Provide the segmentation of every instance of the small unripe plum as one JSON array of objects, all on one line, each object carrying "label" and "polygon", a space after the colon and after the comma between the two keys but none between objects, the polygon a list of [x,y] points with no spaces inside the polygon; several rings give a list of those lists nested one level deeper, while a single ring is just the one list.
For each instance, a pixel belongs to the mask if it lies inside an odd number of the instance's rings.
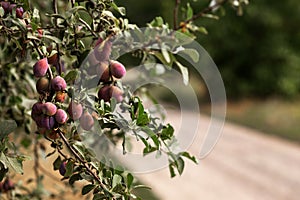
[{"label": "small unripe plum", "polygon": [[105,86],[104,86],[101,88],[100,89],[98,92],[98,98],[101,100],[102,99],[106,102],[110,101],[111,97],[111,92],[110,94],[111,86],[107,85]]},{"label": "small unripe plum", "polygon": [[24,11],[23,7],[18,7],[20,8],[16,8],[16,17],[20,19],[23,19],[23,15]]},{"label": "small unripe plum", "polygon": [[123,91],[119,88],[115,86],[112,86],[110,92],[111,94],[112,95],[110,96],[115,98],[117,102],[121,102],[123,99]]},{"label": "small unripe plum", "polygon": [[42,77],[37,81],[36,85],[36,89],[38,93],[42,94],[48,91],[49,89],[49,82],[50,82],[48,78],[44,77]]},{"label": "small unripe plum", "polygon": [[43,109],[43,114],[50,116],[56,115],[54,114],[57,112],[57,108],[56,105],[50,102],[47,102],[43,104],[43,106],[42,111]]},{"label": "small unripe plum", "polygon": [[45,58],[41,59],[35,63],[34,67],[33,65],[33,70],[34,76],[38,77],[42,77],[45,76],[49,67],[49,65],[47,59],[48,58]]},{"label": "small unripe plum", "polygon": [[63,177],[65,175],[66,171],[66,165],[67,163],[66,162],[62,162],[59,168],[59,172]]},{"label": "small unripe plum", "polygon": [[110,41],[105,41],[101,42],[101,44],[96,46],[94,52],[95,56],[98,61],[108,61],[109,57],[111,53],[112,42]]},{"label": "small unripe plum", "polygon": [[71,101],[69,105],[68,110],[67,110],[70,116],[73,120],[77,120],[81,117],[83,110],[82,105],[79,103],[78,103]]},{"label": "small unripe plum", "polygon": [[115,78],[119,79],[123,77],[123,75],[124,77],[126,73],[126,69],[123,64],[117,61],[111,61],[110,63],[110,67],[111,73]]},{"label": "small unripe plum", "polygon": [[109,67],[108,62],[100,62],[97,67],[96,69],[97,73],[97,75],[100,77],[100,81],[105,82],[109,81],[110,77]]},{"label": "small unripe plum", "polygon": [[58,109],[55,115],[55,119],[57,123],[61,124],[65,124],[68,118],[68,116],[66,112],[62,109]]},{"label": "small unripe plum", "polygon": [[82,128],[83,129],[87,131],[91,130],[91,128],[92,128],[94,124],[94,120],[91,114],[87,111],[85,111],[83,115],[80,118],[80,125]]},{"label": "small unripe plum", "polygon": [[66,93],[62,92],[63,91],[58,91],[57,93],[56,91],[55,100],[56,102],[60,102],[63,103],[64,102],[66,97]]},{"label": "small unripe plum", "polygon": [[49,130],[53,128],[55,124],[55,120],[53,116],[41,116],[40,120],[38,121],[37,122],[38,126],[42,128],[44,128],[48,130]]},{"label": "small unripe plum", "polygon": [[57,76],[55,78],[51,80],[51,88],[56,91],[63,91],[65,90],[67,86],[66,81],[62,78],[63,77]]}]

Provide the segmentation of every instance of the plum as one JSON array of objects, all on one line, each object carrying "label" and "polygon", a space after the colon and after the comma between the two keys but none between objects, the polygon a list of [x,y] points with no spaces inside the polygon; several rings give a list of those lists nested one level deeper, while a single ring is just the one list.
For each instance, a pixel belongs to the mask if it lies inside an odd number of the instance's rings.
[{"label": "plum", "polygon": [[66,97],[66,93],[62,92],[63,91],[58,91],[57,93],[56,91],[55,100],[57,102],[63,103],[64,102]]},{"label": "plum", "polygon": [[43,106],[42,111],[43,109],[43,114],[50,116],[56,115],[54,114],[57,112],[57,108],[56,105],[50,102],[47,102],[43,104]]},{"label": "plum", "polygon": [[95,57],[98,61],[108,61],[109,57],[111,53],[112,42],[108,40],[109,41],[105,41],[101,42],[101,44],[96,46],[94,51]]},{"label": "plum", "polygon": [[52,129],[55,125],[55,120],[53,116],[41,116],[37,122],[37,124],[40,128],[44,128],[48,130]]},{"label": "plum", "polygon": [[112,86],[110,91],[111,97],[115,98],[117,102],[121,102],[123,99],[123,91],[119,88],[115,86]]},{"label": "plum", "polygon": [[67,85],[65,80],[60,76],[56,76],[55,78],[51,80],[51,88],[55,91],[64,91],[66,89]]},{"label": "plum", "polygon": [[49,67],[49,65],[47,59],[48,58],[45,58],[41,59],[35,63],[34,67],[33,65],[33,70],[34,76],[38,77],[42,77],[45,76]]},{"label": "plum", "polygon": [[77,103],[73,101],[71,101],[69,105],[68,110],[67,110],[70,116],[73,120],[77,120],[81,117],[83,110],[82,105],[79,103]]},{"label": "plum", "polygon": [[32,119],[36,121],[39,116],[43,114],[43,103],[39,102],[36,102],[32,107],[31,115]]},{"label": "plum", "polygon": [[96,70],[97,74],[100,78],[100,81],[104,82],[108,82],[110,78],[109,66],[108,62],[100,62],[97,66]]},{"label": "plum", "polygon": [[68,118],[68,116],[66,112],[62,109],[58,109],[55,115],[55,119],[57,123],[61,124],[65,124]]},{"label": "plum", "polygon": [[66,164],[67,164],[64,160],[60,165],[59,169],[59,173],[63,176],[65,175],[66,171]]},{"label": "plum", "polygon": [[80,120],[79,123],[80,121],[80,125],[82,128],[83,129],[87,131],[91,130],[91,128],[92,128],[94,124],[94,120],[91,114],[87,111],[85,111],[82,116],[81,116],[79,120]]},{"label": "plum", "polygon": [[16,8],[16,17],[20,19],[23,19],[23,15],[24,11],[23,7],[20,7]]},{"label": "plum", "polygon": [[48,78],[46,77],[42,77],[37,81],[36,85],[36,89],[38,93],[43,94],[48,91],[49,91],[49,82],[50,82]]},{"label": "plum", "polygon": [[110,68],[112,76],[113,76],[118,79],[123,78],[121,77],[125,76],[126,72],[126,69],[123,64],[117,61],[113,61],[113,59],[110,63]]},{"label": "plum", "polygon": [[6,15],[7,14],[9,13],[10,2],[1,1],[3,2],[0,3]]}]

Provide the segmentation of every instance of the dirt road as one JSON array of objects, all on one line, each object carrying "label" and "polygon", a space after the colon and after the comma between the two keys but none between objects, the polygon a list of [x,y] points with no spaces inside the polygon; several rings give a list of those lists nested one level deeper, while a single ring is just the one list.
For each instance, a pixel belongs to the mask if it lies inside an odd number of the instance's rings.
[{"label": "dirt road", "polygon": [[[266,135],[250,129],[228,123],[226,123],[223,130],[223,134],[217,145],[211,154],[197,165],[188,161],[185,170],[182,176],[171,179],[167,169],[162,170],[152,173],[137,175],[143,182],[150,185],[155,193],[163,200],[180,200],[184,199],[195,200],[224,200],[228,199],[233,200],[300,200],[300,146]],[[195,154],[199,154],[199,147],[202,141],[202,131],[206,129],[209,123],[209,118],[200,116],[199,139],[194,142],[189,151]],[[174,125],[179,124],[176,113],[172,113],[170,120]],[[194,118],[194,114],[190,113],[189,117]]]}]

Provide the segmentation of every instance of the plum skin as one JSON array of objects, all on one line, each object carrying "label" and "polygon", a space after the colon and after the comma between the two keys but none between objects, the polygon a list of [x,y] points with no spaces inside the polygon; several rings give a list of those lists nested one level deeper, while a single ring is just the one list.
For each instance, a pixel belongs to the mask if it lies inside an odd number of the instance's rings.
[{"label": "plum skin", "polygon": [[42,58],[44,59],[41,59],[35,63],[34,67],[33,65],[33,70],[34,76],[39,78],[45,76],[49,67],[48,61],[47,58]]},{"label": "plum skin", "polygon": [[81,117],[83,110],[82,105],[79,103],[77,103],[73,101],[71,101],[69,105],[68,110],[67,110],[70,116],[73,120],[77,120]]},{"label": "plum skin", "polygon": [[94,120],[91,114],[90,115],[88,111],[85,111],[83,115],[81,116],[79,120],[80,124],[80,125],[82,128],[83,129],[87,131],[91,130],[94,124]]},{"label": "plum skin", "polygon": [[113,76],[118,79],[119,79],[125,76],[126,74],[126,69],[123,64],[117,61],[113,61],[113,59],[110,63],[110,68],[112,76]]},{"label": "plum skin", "polygon": [[67,85],[65,80],[60,76],[56,76],[55,78],[51,80],[51,88],[55,91],[64,91],[66,89]]},{"label": "plum skin", "polygon": [[55,119],[57,123],[61,124],[65,124],[68,118],[68,116],[66,112],[62,109],[58,109],[55,115]]}]

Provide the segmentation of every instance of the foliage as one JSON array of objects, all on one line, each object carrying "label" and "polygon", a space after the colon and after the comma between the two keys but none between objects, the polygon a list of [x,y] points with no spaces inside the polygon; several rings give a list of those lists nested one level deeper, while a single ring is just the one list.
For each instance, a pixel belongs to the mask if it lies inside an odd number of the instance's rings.
[{"label": "foliage", "polygon": [[[100,142],[106,138],[114,145],[122,144],[124,155],[127,151],[127,137],[131,134],[144,144],[143,155],[146,156],[152,153],[167,155],[171,177],[183,173],[185,157],[197,163],[196,158],[187,152],[179,152],[175,150],[176,140],[173,127],[169,124],[164,124],[148,113],[139,95],[145,90],[132,91],[120,81],[126,73],[126,67],[116,60],[123,49],[118,45],[118,39],[122,41],[125,48],[137,49],[131,53],[143,64],[153,60],[164,65],[168,69],[177,68],[182,74],[185,85],[189,79],[188,71],[177,57],[176,52],[180,46],[182,51],[186,50],[193,60],[199,59],[199,55],[191,49],[186,49],[182,46],[195,38],[194,32],[206,33],[205,29],[194,24],[194,20],[203,17],[211,17],[211,11],[228,2],[235,8],[240,8],[239,1],[220,1],[195,14],[190,4],[181,5],[179,0],[175,5],[173,30],[161,17],[157,17],[143,30],[128,21],[125,16],[125,8],[118,6],[111,0],[45,1],[35,1],[22,0],[12,2],[2,1],[0,9],[0,66],[1,72],[0,105],[1,119],[13,119],[30,137],[21,133],[21,140],[14,144],[9,141],[8,134],[16,127],[13,121],[6,121],[0,125],[1,129],[1,180],[6,176],[0,190],[18,199],[42,199],[47,194],[42,188],[42,177],[39,173],[38,156],[40,151],[44,151],[44,147],[40,146],[40,141],[47,140],[52,151],[46,157],[56,157],[53,166],[72,187],[76,181],[84,180],[85,184],[81,191],[82,196],[92,193],[94,199],[140,199],[131,192],[141,186],[136,184],[132,175],[109,156],[110,146],[105,143],[99,145],[104,155],[100,160],[93,151],[83,143],[84,136],[100,137]],[[18,153],[21,146],[29,150],[33,145],[34,167],[36,186],[34,190],[18,185],[14,186],[9,178],[13,170],[22,174],[22,162],[26,158]],[[131,48],[134,36],[129,30],[134,30],[137,35],[146,36]],[[191,37],[190,41],[182,41],[179,32]],[[184,8],[180,12],[183,18],[178,17],[180,7]],[[130,118],[125,118],[121,113],[127,113]],[[153,30],[160,30],[161,34],[157,35]]]}]

